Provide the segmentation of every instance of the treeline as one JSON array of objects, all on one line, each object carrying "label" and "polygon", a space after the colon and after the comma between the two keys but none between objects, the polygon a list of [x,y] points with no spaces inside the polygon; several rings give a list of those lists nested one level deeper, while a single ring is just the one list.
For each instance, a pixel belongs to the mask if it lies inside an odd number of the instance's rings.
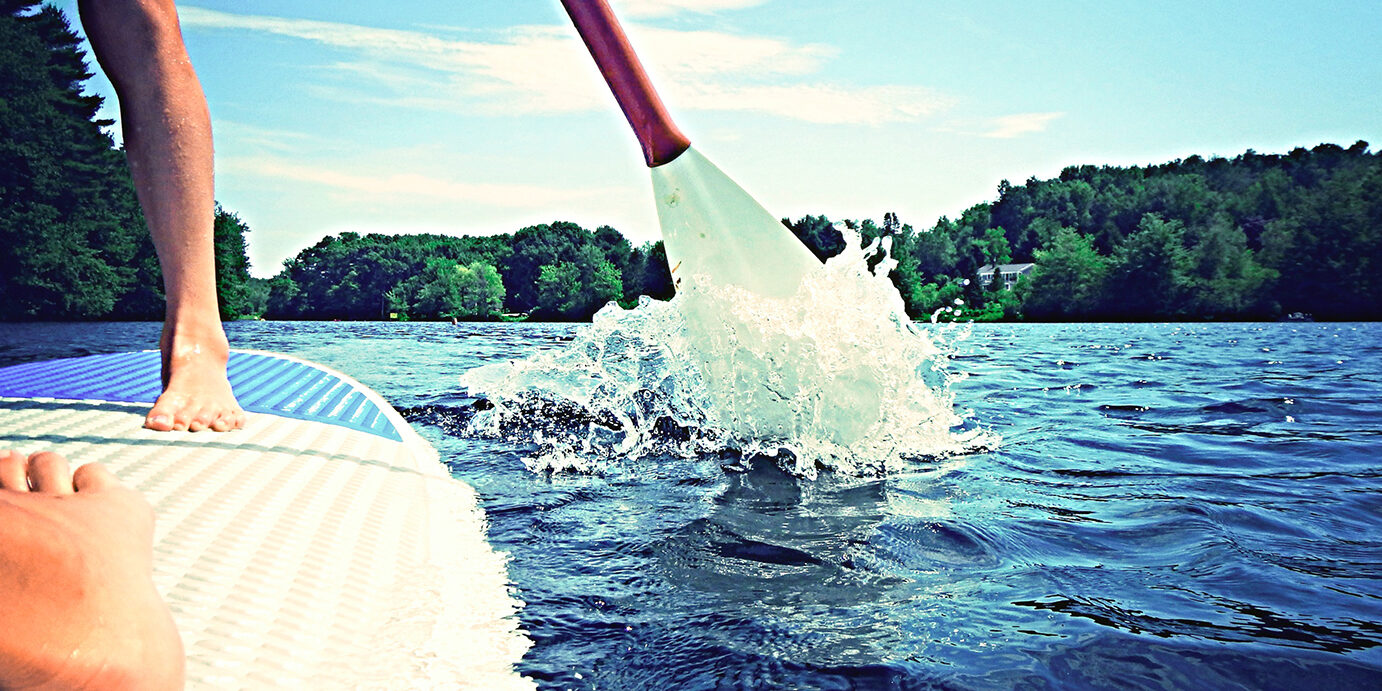
[{"label": "treeline", "polygon": [[662,299],[671,298],[672,286],[661,241],[635,248],[616,230],[606,225],[591,231],[567,221],[524,228],[514,233],[484,237],[362,235],[351,233],[329,236],[286,262],[282,272],[269,281],[264,313],[267,318],[306,319],[495,319],[504,314],[521,314],[544,320],[584,320],[613,300],[631,304],[642,294]]},{"label": "treeline", "polygon": [[[1055,179],[999,184],[997,201],[975,205],[953,220],[943,217],[932,228],[918,231],[889,212],[881,223],[810,216],[782,222],[822,259],[838,254],[846,241],[838,226],[855,229],[866,243],[885,236],[897,265],[890,275],[913,317],[949,320],[1117,320],[1272,319],[1299,312],[1323,319],[1382,319],[1382,157],[1360,141],[1346,149],[1329,143],[1280,155],[1243,154],[1232,159],[1197,157],[1149,167],[1071,166]],[[274,318],[493,318],[506,311],[540,319],[583,320],[613,299],[630,305],[640,295],[668,298],[673,293],[661,242],[634,249],[620,233],[606,225],[593,232],[561,221],[494,237],[344,235],[329,237],[292,259],[272,282],[265,315]],[[982,268],[1013,263],[1035,264],[1011,289]]]},{"label": "treeline", "polygon": [[[163,315],[162,273],[136,199],[124,157],[102,128],[113,123],[96,118],[102,98],[82,94],[82,83],[90,77],[79,40],[58,8],[11,0],[0,4],[0,247],[0,320],[157,319]],[[216,259],[223,317],[233,318],[249,313],[251,300],[244,234],[248,230],[235,215],[217,208],[215,214]]]},{"label": "treeline", "polygon": [[[1325,319],[1382,319],[1382,157],[1360,141],[1346,149],[1329,143],[1276,156],[1247,152],[1232,159],[1194,157],[1150,167],[1083,166],[1066,168],[1056,180],[1029,179],[1022,187],[1001,182],[996,202],[975,205],[954,220],[942,218],[929,230],[917,231],[888,213],[882,223],[844,221],[866,238],[889,236],[898,266],[891,275],[913,315],[954,318],[950,309],[960,305],[962,319],[1109,320],[1270,319],[1298,312]],[[788,224],[820,257],[837,253],[844,242],[826,218],[809,216]],[[1032,272],[1008,291],[1000,279],[984,287],[978,272],[984,265],[1034,261]]]}]

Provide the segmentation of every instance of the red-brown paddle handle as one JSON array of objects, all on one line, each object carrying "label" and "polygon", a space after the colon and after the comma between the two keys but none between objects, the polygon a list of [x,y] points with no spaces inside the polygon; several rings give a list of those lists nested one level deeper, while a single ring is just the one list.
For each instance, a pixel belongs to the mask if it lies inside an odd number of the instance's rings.
[{"label": "red-brown paddle handle", "polygon": [[618,102],[640,143],[648,166],[655,167],[672,161],[689,147],[690,143],[672,121],[606,0],[561,0],[564,6]]}]

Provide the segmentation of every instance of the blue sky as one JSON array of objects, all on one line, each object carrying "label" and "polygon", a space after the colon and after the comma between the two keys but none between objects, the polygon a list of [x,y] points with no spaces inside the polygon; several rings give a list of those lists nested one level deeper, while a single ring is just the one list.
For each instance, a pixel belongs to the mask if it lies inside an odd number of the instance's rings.
[{"label": "blue sky", "polygon": [[[919,228],[994,196],[999,181],[1054,176],[1067,164],[1155,164],[1191,154],[1233,156],[1249,148],[1265,153],[1363,139],[1382,147],[1382,3],[1176,2],[927,2],[920,0],[611,0],[682,130],[694,144],[777,215],[876,219],[889,210]],[[274,275],[284,260],[330,233],[355,232],[489,234],[557,220],[616,227],[636,243],[658,237],[649,179],[636,143],[556,0],[425,0],[385,3],[308,0],[190,0],[179,4],[185,40],[209,98],[217,149],[217,198],[251,226],[250,256],[256,276]],[[110,85],[99,74],[90,87],[109,98],[109,116],[118,117]],[[75,0],[57,3],[75,19]]]}]

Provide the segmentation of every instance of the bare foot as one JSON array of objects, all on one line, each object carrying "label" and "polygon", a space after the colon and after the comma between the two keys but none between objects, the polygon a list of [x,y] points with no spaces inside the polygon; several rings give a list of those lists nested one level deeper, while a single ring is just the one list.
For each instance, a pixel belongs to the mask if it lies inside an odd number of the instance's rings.
[{"label": "bare foot", "polygon": [[161,339],[163,391],[146,417],[144,427],[157,431],[183,430],[195,432],[205,430],[225,431],[244,427],[246,415],[236,400],[226,375],[229,344],[218,322],[212,327],[177,327],[171,321],[165,323]]},{"label": "bare foot", "polygon": [[72,475],[66,459],[49,451],[28,457],[9,450],[0,451],[0,607],[0,688],[105,689],[178,689],[183,685],[184,655],[178,631],[152,580],[153,511],[143,497],[99,464],[84,465]]}]

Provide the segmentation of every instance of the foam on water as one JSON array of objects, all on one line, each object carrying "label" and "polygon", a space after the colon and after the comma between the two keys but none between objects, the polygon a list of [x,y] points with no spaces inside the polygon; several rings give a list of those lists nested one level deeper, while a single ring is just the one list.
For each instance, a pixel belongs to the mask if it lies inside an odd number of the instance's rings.
[{"label": "foam on water", "polygon": [[[472,434],[536,442],[540,450],[526,461],[535,470],[598,472],[649,455],[693,457],[719,453],[740,458],[774,454],[788,471],[810,477],[821,467],[851,474],[879,474],[921,459],[944,457],[993,445],[998,440],[955,412],[947,363],[962,330],[913,323],[887,274],[894,264],[877,242],[865,248],[846,230],[847,249],[805,278],[796,294],[784,299],[766,297],[731,286],[712,285],[703,276],[684,277],[672,302],[642,301],[634,311],[608,305],[563,348],[520,360],[481,367],[462,374],[461,383],[473,395],[486,397],[494,405],[471,420]],[[882,251],[883,259],[871,273],[868,262]]]}]

